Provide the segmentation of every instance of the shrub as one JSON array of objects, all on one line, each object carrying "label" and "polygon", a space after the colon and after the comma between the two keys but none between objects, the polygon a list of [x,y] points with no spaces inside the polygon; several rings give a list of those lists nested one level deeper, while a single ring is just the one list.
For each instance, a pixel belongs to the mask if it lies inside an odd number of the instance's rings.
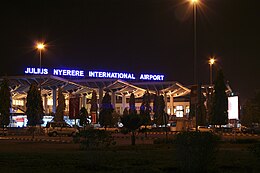
[{"label": "shrub", "polygon": [[219,138],[215,135],[211,133],[207,132],[183,132],[176,135],[174,145],[175,143],[176,151],[176,157],[177,157],[179,161],[179,165],[181,172],[214,172],[215,168],[216,168],[215,161],[215,153],[217,150],[217,145]]},{"label": "shrub", "polygon": [[120,133],[124,134],[128,134],[130,131],[130,130],[124,127],[122,129],[121,127]]},{"label": "shrub", "polygon": [[83,131],[80,132],[80,136],[82,139],[80,142],[81,149],[85,150],[86,149],[96,149],[101,148],[108,147],[112,145],[115,145],[116,143],[114,140],[113,135],[112,137],[111,132],[108,132],[104,130],[96,130],[91,129]]},{"label": "shrub", "polygon": [[174,144],[175,140],[172,138],[158,138],[154,140],[153,143],[156,144]]}]

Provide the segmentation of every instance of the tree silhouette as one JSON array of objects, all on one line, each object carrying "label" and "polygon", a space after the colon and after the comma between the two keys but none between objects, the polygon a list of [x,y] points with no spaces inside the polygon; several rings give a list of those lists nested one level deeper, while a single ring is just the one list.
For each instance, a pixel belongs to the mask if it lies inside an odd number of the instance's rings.
[{"label": "tree silhouette", "polygon": [[32,133],[32,138],[34,138],[35,126],[43,123],[43,106],[41,94],[39,89],[35,83],[32,83],[29,90],[27,94],[26,110],[27,120],[28,118],[27,126],[29,126]]},{"label": "tree silhouette", "polygon": [[135,111],[135,106],[133,106],[133,104],[135,101],[134,94],[132,93],[130,98],[131,98],[129,102],[129,107],[133,107],[132,108],[131,112],[130,109],[128,112],[127,108],[124,110],[123,115],[121,118],[121,121],[125,128],[131,131],[131,144],[135,146],[136,130],[139,129],[142,124],[142,118],[138,115],[136,109]]},{"label": "tree silhouette", "polygon": [[132,113],[137,113],[135,105],[135,97],[133,93],[131,93],[129,101],[129,112]]},{"label": "tree silhouette", "polygon": [[43,112],[43,108],[42,99],[39,88],[37,86],[34,82],[33,84],[31,84],[30,88],[27,94],[26,111],[27,118],[28,120],[27,125],[30,126],[34,126],[42,124]]},{"label": "tree silhouette", "polygon": [[111,97],[108,92],[106,92],[102,100],[101,110],[99,115],[99,119],[100,125],[105,127],[106,130],[106,127],[111,126],[113,124],[112,121],[112,113],[114,109],[111,103]]},{"label": "tree silhouette", "polygon": [[0,93],[0,124],[2,127],[4,133],[4,127],[8,126],[10,122],[10,116],[11,100],[11,96],[10,89],[8,84],[8,80],[6,79],[5,78],[1,84]]},{"label": "tree silhouette", "polygon": [[143,120],[143,124],[145,125],[149,125],[151,123],[150,112],[151,114],[150,98],[150,94],[147,90],[143,96],[143,100],[140,108],[140,115],[142,116]]},{"label": "tree silhouette", "polygon": [[248,99],[242,107],[241,119],[240,117],[240,119],[242,124],[249,127],[253,125],[253,123],[260,123],[260,90],[258,91],[256,91],[254,97],[250,99]]},{"label": "tree silhouette", "polygon": [[227,124],[228,120],[228,116],[227,112],[228,108],[228,101],[226,91],[226,85],[224,80],[224,76],[222,70],[218,70],[216,78],[214,85],[213,99],[212,100],[211,124],[216,125],[223,125]]},{"label": "tree silhouette", "polygon": [[[200,89],[199,94],[200,94],[199,98],[199,101],[197,111],[198,116],[197,119],[198,123],[197,121],[197,125],[202,126],[206,125],[207,121],[206,123],[206,107],[204,103],[205,103],[206,99]],[[201,86],[200,87],[201,89]]]},{"label": "tree silhouette", "polygon": [[80,110],[79,114],[79,118],[80,118],[79,124],[84,127],[85,130],[86,125],[89,124],[88,117],[88,113],[86,108],[84,107],[83,106]]},{"label": "tree silhouette", "polygon": [[60,121],[64,121],[64,111],[66,106],[65,102],[65,98],[62,92],[62,88],[58,88],[58,104],[56,114],[54,120],[58,122]]},{"label": "tree silhouette", "polygon": [[97,104],[97,95],[95,90],[93,90],[92,93],[92,97],[90,102],[91,104],[90,110],[91,116],[96,116],[97,120],[96,120],[98,123],[99,119],[97,116],[98,105]]}]

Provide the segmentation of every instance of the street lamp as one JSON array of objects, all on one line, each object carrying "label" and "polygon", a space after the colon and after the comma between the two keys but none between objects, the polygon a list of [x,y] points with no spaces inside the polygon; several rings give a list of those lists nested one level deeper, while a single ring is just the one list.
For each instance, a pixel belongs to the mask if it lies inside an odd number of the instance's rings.
[{"label": "street lamp", "polygon": [[[42,71],[41,68],[41,63],[42,53],[42,49],[43,51],[45,47],[44,43],[38,42],[40,43],[37,43],[36,47],[39,51],[40,61],[40,73]],[[41,87],[42,83],[41,85],[42,82],[40,80],[40,93],[42,89],[42,85]],[[41,80],[41,77],[40,78]]]},{"label": "street lamp", "polygon": [[191,3],[193,7],[193,25],[194,29],[193,27],[194,35],[194,46],[193,44],[194,48],[194,84],[198,84],[198,75],[197,60],[197,25],[196,27],[197,23],[196,25],[197,21],[197,5],[199,2],[199,0],[190,0]]},{"label": "street lamp", "polygon": [[211,87],[213,83],[212,80],[213,72],[212,71],[212,67],[216,60],[216,59],[213,58],[215,57],[209,59],[210,71],[210,85]]},{"label": "street lamp", "polygon": [[40,70],[41,68],[41,63],[42,49],[43,51],[45,47],[44,43],[37,43],[36,47],[39,51],[40,61]]},{"label": "street lamp", "polygon": [[197,132],[198,128],[198,109],[197,107],[199,103],[200,93],[199,94],[200,88],[199,88],[200,86],[198,80],[198,76],[197,59],[197,28],[196,24],[197,14],[197,5],[199,2],[199,0],[190,0],[191,3],[193,7],[193,20],[194,42],[194,83],[197,87],[197,94],[196,99],[197,97],[195,104],[195,117],[196,129]]}]

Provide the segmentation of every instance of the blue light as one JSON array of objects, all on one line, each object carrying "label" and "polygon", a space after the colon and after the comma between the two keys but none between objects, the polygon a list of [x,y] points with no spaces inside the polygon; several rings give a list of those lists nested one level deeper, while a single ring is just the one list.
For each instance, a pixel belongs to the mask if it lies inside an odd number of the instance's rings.
[{"label": "blue light", "polygon": [[[121,72],[115,72],[97,71],[88,71],[88,77],[99,78],[106,78],[125,79],[129,79],[133,80],[137,78],[135,76],[133,73]],[[63,76],[80,77],[84,77],[85,75],[83,70],[79,70],[71,69],[73,70],[67,69],[52,69],[52,75],[57,76]],[[29,68],[29,67],[24,71],[26,75],[27,74],[44,75],[48,75],[49,74],[49,70],[46,68]],[[152,74],[140,74],[139,80],[146,80],[163,81],[164,79],[164,75]]]},{"label": "blue light", "polygon": [[[84,71],[82,70],[76,70],[72,69],[74,70],[62,69],[53,69],[53,75],[56,76],[65,76],[80,77],[84,77]],[[48,75],[49,73],[48,69],[46,68],[26,68],[25,73],[26,74],[44,75]]]},{"label": "blue light", "polygon": [[89,71],[89,77],[104,78],[111,78],[126,79],[135,79],[135,78],[134,74],[130,73],[112,72],[94,71]]},{"label": "blue light", "polygon": [[141,80],[153,80],[158,81],[156,80],[163,81],[164,79],[164,75],[159,75],[145,74],[141,74],[140,77]]},{"label": "blue light", "polygon": [[53,69],[53,75],[60,76],[70,76],[77,77],[75,76],[84,77],[84,71],[80,70],[74,70],[60,69]]},{"label": "blue light", "polygon": [[42,74],[47,75],[48,73],[48,69],[44,68],[26,68],[25,73],[26,74]]}]

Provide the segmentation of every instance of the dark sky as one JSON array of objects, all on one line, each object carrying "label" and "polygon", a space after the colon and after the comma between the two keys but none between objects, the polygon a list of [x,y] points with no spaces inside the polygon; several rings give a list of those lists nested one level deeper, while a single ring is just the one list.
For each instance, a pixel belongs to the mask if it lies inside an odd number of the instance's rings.
[{"label": "dark sky", "polygon": [[[9,0],[1,4],[0,11],[1,49],[0,53],[1,61],[0,75],[22,75],[25,68],[29,66],[34,67],[39,66],[39,55],[34,48],[34,42],[44,40],[48,45],[47,50],[43,53],[42,62],[42,67],[54,68],[63,67],[90,70],[120,71],[120,72],[164,74],[167,81],[177,81],[185,86],[193,83],[193,20],[191,5],[184,0],[69,0],[36,0],[16,1]],[[198,58],[199,80],[204,84],[209,83],[209,66],[207,61],[209,57],[214,55],[217,59],[217,64],[212,68],[222,68],[225,76],[234,92],[239,93],[242,99],[252,97],[255,90],[260,88],[260,18],[258,0],[204,0],[198,8],[197,24]]]}]

